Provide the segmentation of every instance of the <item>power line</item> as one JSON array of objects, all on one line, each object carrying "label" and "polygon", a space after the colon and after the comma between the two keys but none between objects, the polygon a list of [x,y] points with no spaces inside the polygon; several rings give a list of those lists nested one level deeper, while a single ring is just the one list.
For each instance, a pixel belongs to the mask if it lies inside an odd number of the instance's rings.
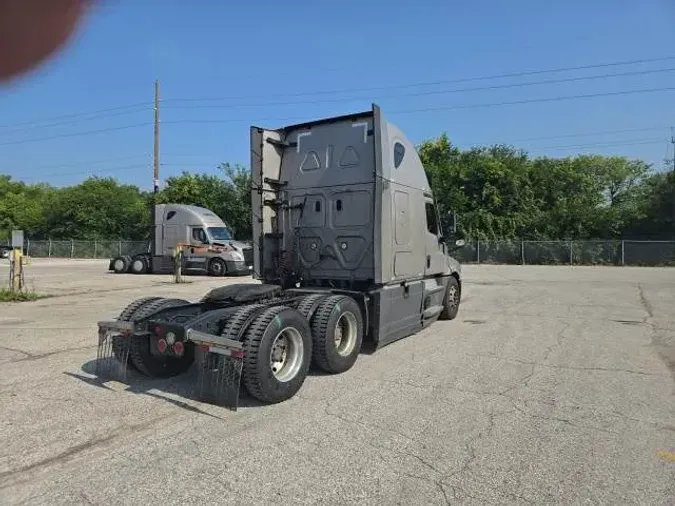
[{"label": "power line", "polygon": [[[267,96],[286,97],[329,94],[344,93],[363,91],[376,91],[394,89],[405,89],[413,87],[441,85],[442,84],[454,84],[499,79],[566,72],[647,63],[670,61],[675,60],[675,55],[662,57],[633,60],[628,60],[578,66],[556,68],[550,69],[532,70],[490,75],[444,80],[422,82],[399,85],[393,85],[365,88],[348,88],[302,92],[280,94]],[[252,98],[260,98],[257,96],[241,96],[206,98],[183,98],[169,99],[173,102],[180,101],[207,101],[231,99],[236,100]]]},{"label": "power line", "polygon": [[[462,88],[447,90],[437,90],[391,95],[384,95],[376,97],[380,99],[425,96],[481,91],[492,91],[501,89],[518,88],[530,86],[576,82],[586,81],[616,77],[623,77],[673,72],[675,71],[675,67],[671,68],[656,69],[618,73],[612,73],[599,75],[574,77],[567,78],[504,84],[488,86]],[[166,108],[177,109],[192,109],[205,108],[210,109],[250,107],[265,107],[285,105],[295,105],[344,102],[369,99],[369,97],[346,97],[344,98],[333,98],[305,101],[291,101],[279,102],[209,105],[167,105]]]},{"label": "power line", "polygon": [[[92,166],[100,164],[142,158],[147,158],[150,165],[152,156],[148,153],[137,155],[111,158],[88,161],[83,161],[71,164],[60,164],[25,168],[20,169],[25,172],[35,172],[50,169],[72,168],[83,167],[90,167],[86,170],[72,173],[65,173],[59,172],[54,174],[78,174],[91,172]],[[171,159],[175,158],[210,159],[218,158],[222,155],[166,155]],[[176,166],[183,166],[187,163],[204,163],[194,161],[182,163],[161,163],[161,166],[165,166],[169,167]],[[106,168],[99,168],[104,172],[112,169]],[[138,165],[133,166],[138,168]],[[113,166],[112,170],[116,169]]]},{"label": "power line", "polygon": [[611,130],[590,132],[583,133],[565,134],[551,136],[533,137],[522,139],[518,139],[511,141],[512,143],[528,142],[540,140],[545,140],[591,136],[598,135],[607,135],[623,133],[628,133],[664,130],[669,127],[661,126],[659,127],[646,127],[630,129]]},{"label": "power line", "polygon": [[100,160],[88,161],[84,161],[72,164],[64,164],[34,167],[23,170],[31,171],[35,171],[47,169],[76,168],[74,167],[88,166],[117,161],[127,160],[144,157],[148,157],[148,154],[144,154],[138,155],[111,158]]},{"label": "power line", "polygon": [[[632,90],[624,90],[613,92],[548,97],[542,98],[486,103],[449,105],[424,108],[403,109],[399,110],[393,109],[387,111],[387,115],[398,114],[410,114],[424,112],[434,112],[447,110],[477,108],[486,108],[535,103],[540,103],[571,100],[617,96],[646,93],[652,93],[670,91],[675,91],[675,87],[663,87],[661,88],[655,88]],[[307,116],[296,116],[290,117],[269,118],[259,118],[255,119],[247,118],[209,119],[202,120],[196,119],[174,120],[163,122],[163,124],[220,124],[244,122],[258,123],[267,122],[308,121]]]},{"label": "power line", "polygon": [[[482,87],[464,88],[449,90],[437,90],[399,95],[382,96],[378,98],[397,98],[407,96],[424,96],[479,91],[485,91],[538,85],[553,84],[600,79],[671,72],[675,71],[675,67],[663,69],[655,69],[643,71],[634,71],[619,73],[614,73],[592,76],[586,76],[508,84]],[[368,97],[351,97],[349,98],[325,99],[313,101],[272,102],[255,104],[205,105],[189,106],[167,106],[174,109],[189,108],[227,108],[261,106],[312,104],[331,102],[343,102],[364,99]],[[7,131],[2,133],[9,134],[35,129],[39,129],[76,123],[83,121],[89,121],[149,110],[144,106],[140,108],[93,116],[78,120],[69,120],[43,125],[36,125]]]},{"label": "power line", "polygon": [[135,104],[129,104],[124,106],[120,106],[94,111],[75,113],[57,116],[40,120],[35,120],[28,122],[16,123],[5,125],[0,125],[0,129],[32,125],[36,125],[45,122],[90,115],[99,114],[126,109],[144,106],[152,105],[152,103],[137,103]]},{"label": "power line", "polygon": [[152,122],[146,123],[133,124],[116,127],[78,132],[68,133],[45,137],[12,141],[0,143],[0,146],[12,145],[43,141],[48,140],[53,140],[62,138],[83,136],[122,130],[152,125]]},{"label": "power line", "polygon": [[[446,84],[453,84],[547,74],[630,65],[669,61],[675,60],[675,55],[642,59],[618,61],[595,64],[548,69],[530,70],[490,75],[444,80],[365,88],[347,88],[328,90],[310,91],[272,95],[265,95],[269,97],[290,97],[320,95],[342,93],[399,89]],[[38,120],[4,125],[0,125],[0,129],[37,125],[41,123],[94,115],[140,107],[153,108],[153,102],[141,102],[130,104],[92,111],[60,115]],[[164,100],[163,102],[189,102],[194,101],[256,99],[261,97],[248,95],[249,96],[239,96],[208,98],[180,98]]]},{"label": "power line", "polygon": [[[553,102],[628,95],[671,91],[675,91],[675,87],[655,88],[586,94],[548,97],[541,98],[487,103],[465,104],[396,110],[389,110],[387,114],[404,114],[423,113],[462,109],[485,108]],[[295,121],[307,121],[307,116],[297,116],[280,118],[256,119],[246,118],[210,120],[191,119],[164,121],[163,125],[172,124],[220,124],[244,122],[257,123],[276,121],[282,122]],[[109,128],[62,134],[46,137],[11,141],[0,144],[0,146],[12,145],[71,137],[83,136],[152,125],[152,122],[146,122]]]},{"label": "power line", "polygon": [[119,167],[112,167],[103,169],[69,172],[57,172],[45,174],[34,177],[24,177],[22,176],[20,180],[41,180],[46,177],[63,176],[67,176],[87,174],[93,175],[111,172],[118,172],[134,170],[139,170],[148,168],[152,165],[148,163],[147,165],[141,165],[137,164]]},{"label": "power line", "polygon": [[535,99],[529,99],[514,101],[508,101],[492,103],[474,104],[447,106],[440,106],[433,108],[401,110],[402,111],[394,111],[399,114],[447,110],[477,108],[484,108],[535,103],[539,103],[560,101],[593,98],[645,93],[652,93],[666,91],[675,91],[675,87],[664,87],[662,88],[656,88],[633,90],[625,90],[614,92],[610,92],[551,97]]},{"label": "power line", "polygon": [[86,121],[94,121],[100,119],[104,119],[112,117],[116,117],[128,114],[131,114],[149,110],[145,107],[139,108],[103,114],[95,115],[81,119],[73,119],[43,124],[35,124],[31,126],[26,126],[9,130],[4,130],[0,133],[3,135],[9,135],[14,133],[47,128],[51,128],[57,126],[61,126],[79,123]]},{"label": "power line", "polygon": [[532,148],[539,150],[573,149],[599,148],[606,147],[628,146],[632,146],[654,144],[660,144],[664,142],[664,139],[646,138],[627,140],[615,141],[611,141],[603,143],[594,143],[570,145],[559,145],[538,147]]}]

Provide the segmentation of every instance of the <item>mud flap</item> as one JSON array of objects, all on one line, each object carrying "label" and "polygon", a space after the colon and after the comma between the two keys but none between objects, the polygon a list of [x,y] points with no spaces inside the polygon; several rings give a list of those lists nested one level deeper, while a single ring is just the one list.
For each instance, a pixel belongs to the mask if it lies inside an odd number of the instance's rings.
[{"label": "mud flap", "polygon": [[223,406],[233,411],[237,411],[239,402],[239,395],[243,363],[241,356],[233,356],[227,351],[204,345],[198,347],[201,353],[201,362],[198,367],[197,396],[199,401],[210,403]]},{"label": "mud flap", "polygon": [[133,338],[134,324],[129,322],[114,320],[116,321],[98,322],[98,334],[97,357],[95,368],[95,375],[103,379],[109,379],[121,381],[126,381],[131,339]]},{"label": "mud flap", "polygon": [[129,357],[130,344],[132,337],[130,334],[112,334],[108,331],[104,329],[99,329],[97,352],[97,359],[95,365],[95,375],[100,378],[122,381],[126,381],[127,369],[127,365]]}]

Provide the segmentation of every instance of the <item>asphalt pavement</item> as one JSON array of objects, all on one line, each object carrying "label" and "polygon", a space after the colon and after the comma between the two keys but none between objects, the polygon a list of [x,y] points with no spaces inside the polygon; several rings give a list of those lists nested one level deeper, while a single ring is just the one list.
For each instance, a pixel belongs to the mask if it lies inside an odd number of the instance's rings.
[{"label": "asphalt pavement", "polygon": [[[34,261],[27,271],[28,286],[57,296],[29,303],[0,305],[0,504],[183,504],[361,504],[365,505],[530,504],[675,504],[675,269],[548,266],[465,266],[464,297],[457,320],[437,323],[425,331],[369,354],[362,354],[353,369],[335,377],[312,372],[297,396],[279,405],[261,405],[245,397],[238,413],[193,400],[194,372],[169,380],[149,380],[132,374],[129,383],[95,381],[96,321],[114,318],[129,301],[145,295],[167,295],[196,300],[214,285],[253,280],[196,277],[182,285],[171,284],[168,276],[108,275],[105,261]],[[0,278],[6,279],[6,262],[0,261]]]}]

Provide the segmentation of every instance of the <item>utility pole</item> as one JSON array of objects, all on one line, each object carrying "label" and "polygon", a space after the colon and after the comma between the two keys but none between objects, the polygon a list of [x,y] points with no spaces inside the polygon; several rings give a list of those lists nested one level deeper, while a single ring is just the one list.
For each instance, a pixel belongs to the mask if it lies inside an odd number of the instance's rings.
[{"label": "utility pole", "polygon": [[160,131],[159,127],[160,117],[159,110],[160,94],[159,79],[156,79],[154,86],[154,150],[153,163],[154,167],[153,182],[153,196],[156,197],[151,200],[152,204],[150,209],[151,217],[152,229],[150,247],[152,261],[154,264],[156,253],[156,226],[157,226],[155,213],[156,199],[159,189],[160,144],[159,140],[160,136]]},{"label": "utility pole", "polygon": [[159,107],[159,80],[156,79],[154,89],[154,194],[158,193],[159,189],[159,173],[160,155],[159,151],[160,147],[159,140],[160,135],[159,124],[160,120]]},{"label": "utility pole", "polygon": [[671,182],[672,186],[671,190],[672,194],[672,233],[673,235],[672,240],[675,241],[675,131],[671,126],[671,144],[673,149],[672,168],[672,180]]}]

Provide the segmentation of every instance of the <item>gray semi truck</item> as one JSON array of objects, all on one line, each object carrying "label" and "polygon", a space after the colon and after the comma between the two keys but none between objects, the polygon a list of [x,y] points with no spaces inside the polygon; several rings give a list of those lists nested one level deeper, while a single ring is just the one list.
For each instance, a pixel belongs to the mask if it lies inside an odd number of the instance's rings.
[{"label": "gray semi truck", "polygon": [[369,341],[373,350],[418,332],[438,320],[453,320],[458,313],[462,289],[461,267],[450,253],[464,243],[441,231],[437,207],[416,148],[397,127],[386,121],[377,105],[368,111],[275,129],[250,128],[254,247],[253,274],[262,283],[239,283],[215,288],[195,302],[174,298],[151,297],[134,301],[113,321],[99,321],[98,374],[125,373],[128,365],[151,377],[170,377],[186,371],[196,361],[198,365],[197,398],[237,409],[241,382],[254,398],[270,404],[290,399],[302,386],[311,365],[329,373],[342,373],[354,366],[364,342]]},{"label": "gray semi truck", "polygon": [[178,204],[159,204],[154,206],[154,219],[151,242],[147,252],[142,252],[131,255],[121,255],[111,259],[109,265],[109,270],[115,273],[126,273],[143,274],[148,273],[165,274],[174,272],[174,259],[177,246],[183,245],[182,272],[215,276],[252,274],[252,245],[235,240],[232,231],[220,217],[210,210],[198,206]]}]

